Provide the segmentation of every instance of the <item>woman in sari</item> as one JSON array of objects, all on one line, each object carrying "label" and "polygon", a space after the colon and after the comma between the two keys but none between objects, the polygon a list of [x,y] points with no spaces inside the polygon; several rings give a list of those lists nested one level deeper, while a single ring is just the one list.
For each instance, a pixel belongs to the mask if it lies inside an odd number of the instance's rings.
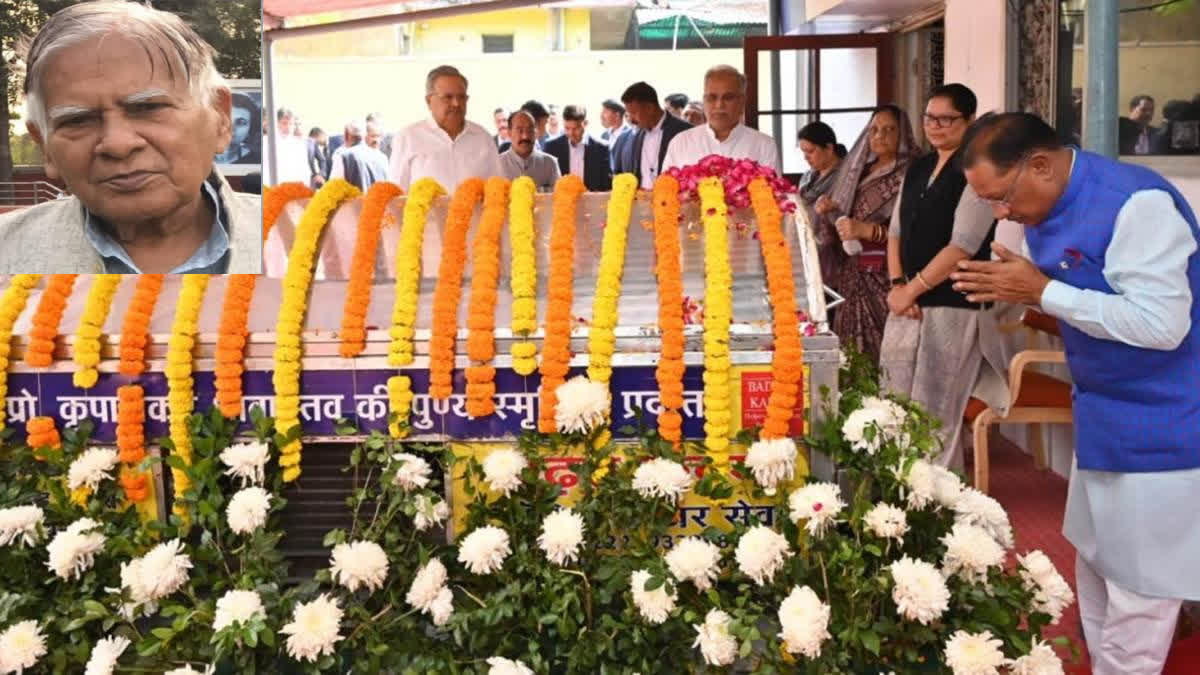
[{"label": "woman in sari", "polygon": [[798,186],[799,197],[807,206],[814,206],[818,199],[832,189],[837,177],[837,172],[842,160],[847,154],[846,148],[837,141],[835,133],[827,124],[817,121],[808,124],[798,132],[798,147],[810,169],[802,178]]},{"label": "woman in sari", "polygon": [[821,215],[817,235],[822,271],[827,273],[825,282],[846,300],[833,311],[832,330],[846,343],[852,342],[875,362],[879,361],[881,340],[888,311],[886,301],[889,288],[886,273],[887,230],[904,175],[917,150],[907,114],[897,106],[888,105],[877,108],[866,128],[842,163],[832,192],[817,200],[815,208]]}]

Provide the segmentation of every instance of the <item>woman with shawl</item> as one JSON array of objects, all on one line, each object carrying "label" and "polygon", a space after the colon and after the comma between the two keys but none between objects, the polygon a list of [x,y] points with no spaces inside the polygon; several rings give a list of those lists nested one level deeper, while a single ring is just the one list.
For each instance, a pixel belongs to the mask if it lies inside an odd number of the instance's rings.
[{"label": "woman with shawl", "polygon": [[844,160],[831,193],[817,200],[816,210],[823,213],[818,226],[817,238],[824,281],[846,300],[833,311],[832,330],[845,342],[852,342],[875,362],[879,361],[881,340],[887,315],[886,241],[887,230],[904,175],[917,150],[907,114],[897,106],[885,105],[875,111],[868,125]]}]

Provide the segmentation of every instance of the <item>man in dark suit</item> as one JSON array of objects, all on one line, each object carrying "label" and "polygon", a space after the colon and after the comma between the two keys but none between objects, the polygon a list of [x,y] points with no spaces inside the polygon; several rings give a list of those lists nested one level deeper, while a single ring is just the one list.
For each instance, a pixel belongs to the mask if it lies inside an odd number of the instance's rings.
[{"label": "man in dark suit", "polygon": [[568,105],[563,110],[561,116],[565,133],[550,140],[543,146],[543,151],[556,158],[562,175],[572,174],[580,175],[589,191],[602,192],[611,190],[612,178],[608,145],[586,134],[586,108],[578,105]]},{"label": "man in dark suit", "polygon": [[646,82],[637,82],[626,89],[622,96],[622,100],[631,119],[638,129],[634,132],[622,135],[613,151],[617,153],[613,169],[614,173],[633,173],[639,177],[639,186],[644,189],[651,189],[660,172],[671,140],[679,133],[692,127],[689,123],[665,112],[660,105],[656,90]]}]

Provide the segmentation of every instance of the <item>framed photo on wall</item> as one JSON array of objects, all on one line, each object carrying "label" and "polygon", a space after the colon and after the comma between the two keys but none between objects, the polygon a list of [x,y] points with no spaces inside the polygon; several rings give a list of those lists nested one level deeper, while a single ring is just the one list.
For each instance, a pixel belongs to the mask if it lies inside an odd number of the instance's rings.
[{"label": "framed photo on wall", "polygon": [[262,171],[262,111],[263,101],[261,80],[230,80],[230,86],[232,93],[232,141],[223,153],[216,155],[216,163],[220,171],[227,176],[241,176]]}]

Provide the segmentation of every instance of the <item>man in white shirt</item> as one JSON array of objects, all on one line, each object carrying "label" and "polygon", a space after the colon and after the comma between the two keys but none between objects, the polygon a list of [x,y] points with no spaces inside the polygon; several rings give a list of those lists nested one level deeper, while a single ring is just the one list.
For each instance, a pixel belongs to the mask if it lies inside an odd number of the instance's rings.
[{"label": "man in white shirt", "polygon": [[691,128],[686,122],[665,112],[660,105],[656,90],[646,82],[637,82],[625,90],[622,99],[631,120],[637,127],[636,132],[623,134],[614,145],[613,174],[632,173],[639,177],[639,186],[643,189],[652,189],[655,181],[663,168],[668,147],[675,136]]},{"label": "man in white shirt", "polygon": [[426,80],[426,100],[432,118],[410,125],[396,134],[392,150],[390,179],[406,191],[412,182],[424,177],[434,178],[449,192],[453,192],[461,182],[471,177],[486,178],[503,174],[493,138],[482,126],[466,120],[468,81],[454,66],[443,65],[430,70]]},{"label": "man in white shirt", "polygon": [[746,77],[730,65],[719,65],[709,69],[705,75],[703,102],[707,124],[691,129],[672,141],[662,169],[692,165],[709,155],[719,155],[733,159],[748,159],[781,172],[779,150],[773,138],[759,131],[746,127],[742,122],[746,96]]},{"label": "man in white shirt", "polygon": [[290,182],[298,182],[308,185],[310,177],[307,161],[307,143],[305,139],[295,136],[294,131],[297,120],[295,115],[290,109],[280,108],[277,113],[276,137],[276,168],[278,176],[275,185]]}]

